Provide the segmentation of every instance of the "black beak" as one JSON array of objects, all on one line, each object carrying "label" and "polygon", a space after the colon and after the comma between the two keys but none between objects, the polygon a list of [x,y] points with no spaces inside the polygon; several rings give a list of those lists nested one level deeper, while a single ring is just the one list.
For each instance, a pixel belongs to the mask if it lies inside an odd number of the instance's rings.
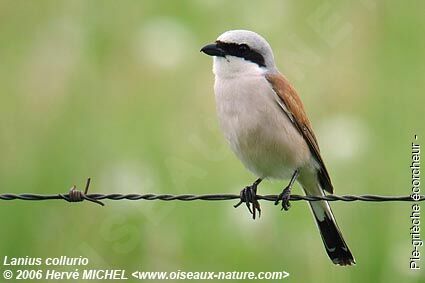
[{"label": "black beak", "polygon": [[210,56],[226,57],[225,56],[226,54],[224,50],[218,47],[216,43],[212,43],[214,44],[209,44],[203,47],[200,51]]}]

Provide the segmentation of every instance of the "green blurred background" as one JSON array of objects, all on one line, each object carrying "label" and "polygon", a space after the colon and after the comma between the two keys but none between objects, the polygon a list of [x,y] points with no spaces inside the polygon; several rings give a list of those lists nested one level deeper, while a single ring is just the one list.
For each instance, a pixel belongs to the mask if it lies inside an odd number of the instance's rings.
[{"label": "green blurred background", "polygon": [[[424,137],[425,22],[423,1],[288,1],[194,1],[0,1],[0,187],[2,193],[64,193],[74,184],[83,187],[86,177],[93,177],[91,191],[101,193],[235,193],[254,180],[227,147],[216,120],[211,59],[199,52],[200,48],[226,30],[240,28],[254,30],[263,35],[273,47],[278,67],[292,82],[300,93],[313,124],[337,194],[369,194],[410,195],[410,147],[414,134]],[[288,214],[269,203],[263,203],[263,216],[253,222],[245,208],[233,209],[232,202],[107,202],[106,208],[86,203],[2,201],[0,207],[1,222],[0,255],[43,257],[59,256],[88,257],[92,268],[124,268],[128,270],[167,271],[289,271],[291,282],[425,282],[425,273],[409,271],[411,203],[333,203],[333,209],[343,233],[357,260],[356,267],[344,268],[334,266],[327,257],[306,202],[295,202]],[[261,193],[278,193],[286,182],[269,182],[261,186]],[[298,184],[294,192],[301,193]]]}]

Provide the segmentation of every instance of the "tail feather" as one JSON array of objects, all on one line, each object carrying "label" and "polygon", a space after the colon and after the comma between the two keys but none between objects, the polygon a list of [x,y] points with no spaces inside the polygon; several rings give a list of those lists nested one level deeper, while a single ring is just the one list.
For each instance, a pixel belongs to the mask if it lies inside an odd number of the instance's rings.
[{"label": "tail feather", "polygon": [[326,250],[330,258],[334,264],[345,266],[346,265],[355,265],[355,260],[352,254],[344,240],[342,235],[332,214],[332,210],[329,210],[329,214],[326,212],[324,219],[319,219],[317,211],[316,213],[317,208],[313,209],[313,213],[315,217],[317,225],[320,231],[323,242]]},{"label": "tail feather", "polygon": [[[343,266],[355,264],[355,260],[352,254],[344,240],[340,230],[337,224],[331,209],[327,201],[313,201],[309,202],[318,227],[327,253],[334,264]],[[319,194],[324,195],[323,190],[319,187],[315,195]],[[313,195],[312,193],[305,190],[307,194]]]}]

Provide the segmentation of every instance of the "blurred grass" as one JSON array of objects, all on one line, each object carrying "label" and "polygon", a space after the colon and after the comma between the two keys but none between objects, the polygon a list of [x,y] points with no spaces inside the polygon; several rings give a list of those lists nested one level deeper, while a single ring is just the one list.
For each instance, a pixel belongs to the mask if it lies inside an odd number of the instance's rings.
[{"label": "blurred grass", "polygon": [[[424,135],[424,102],[425,49],[423,2],[339,1],[262,1],[197,1],[0,1],[0,181],[2,192],[61,193],[76,182],[82,187],[86,176],[93,177],[92,191],[105,193],[113,192],[198,193],[235,192],[254,179],[240,164],[227,147],[216,123],[210,59],[199,53],[200,46],[213,40],[223,31],[236,28],[252,29],[264,35],[273,46],[278,66],[299,90],[315,128],[338,194],[409,194],[409,174],[410,144],[414,134]],[[3,222],[0,244],[1,254],[11,256],[88,256],[91,266],[166,271],[184,270],[191,271],[289,271],[294,282],[422,282],[425,274],[409,272],[410,242],[410,204],[333,203],[333,207],[341,228],[358,262],[355,268],[337,268],[328,261],[306,203],[297,203],[285,214],[269,204],[263,204],[264,216],[254,223],[243,209],[233,210],[230,203],[109,202],[104,209],[87,203],[72,205],[56,202],[31,203],[15,201],[1,203],[0,210]],[[275,182],[263,185],[263,192],[271,193],[280,190],[282,183]]]}]

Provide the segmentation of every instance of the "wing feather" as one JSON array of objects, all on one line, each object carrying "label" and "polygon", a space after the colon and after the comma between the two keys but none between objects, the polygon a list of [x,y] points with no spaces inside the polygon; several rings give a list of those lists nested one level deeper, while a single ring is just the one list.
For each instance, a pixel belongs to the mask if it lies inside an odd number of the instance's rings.
[{"label": "wing feather", "polygon": [[277,95],[278,103],[289,118],[304,138],[309,147],[312,154],[319,164],[320,168],[319,167],[318,177],[323,189],[330,193],[333,193],[333,188],[330,177],[320,153],[319,145],[313,131],[312,126],[305,112],[303,104],[295,89],[282,74],[276,73],[278,74],[267,74],[266,78],[271,85],[273,90]]}]

